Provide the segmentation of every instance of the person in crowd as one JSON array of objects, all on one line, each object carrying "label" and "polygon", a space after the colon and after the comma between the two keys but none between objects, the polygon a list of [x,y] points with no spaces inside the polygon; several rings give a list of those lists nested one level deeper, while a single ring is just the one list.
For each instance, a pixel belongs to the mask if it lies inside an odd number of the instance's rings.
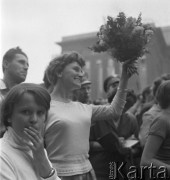
[{"label": "person in crowd", "polygon": [[170,80],[170,73],[164,73],[163,75],[162,73],[161,79],[167,81],[165,80]]},{"label": "person in crowd", "polygon": [[2,99],[12,87],[25,81],[26,78],[29,65],[28,62],[28,58],[26,54],[18,47],[14,48],[9,49],[5,54],[4,53],[2,64],[3,75],[3,79],[0,79],[0,99]]},{"label": "person in crowd", "polygon": [[112,95],[113,91],[117,90],[119,84],[120,78],[117,76],[108,76],[104,81],[103,88],[106,94],[107,98],[108,98]]},{"label": "person in crowd", "polygon": [[[69,52],[63,54],[60,56],[53,59],[49,64],[47,73],[50,81],[54,87],[51,96],[52,100],[48,117],[46,124],[45,135],[45,145],[49,158],[57,170],[59,177],[63,180],[91,180],[96,179],[95,174],[93,170],[90,162],[88,158],[89,146],[89,140],[90,126],[97,121],[105,118],[106,121],[112,118],[112,122],[118,120],[121,114],[124,107],[126,96],[126,92],[125,88],[127,87],[128,80],[132,74],[136,72],[136,68],[135,63],[128,61],[123,64],[122,71],[122,75],[120,79],[119,88],[115,97],[110,106],[97,106],[85,104],[78,102],[73,102],[71,99],[73,91],[80,88],[82,80],[83,74],[83,69],[85,62],[83,58],[79,53],[75,52]],[[127,67],[131,69],[131,73],[127,73]]]},{"label": "person in crowd", "polygon": [[22,83],[12,88],[7,94],[5,98],[2,103],[1,112],[1,119],[6,129],[4,136],[0,140],[0,169],[1,167],[0,175],[0,179],[9,180],[38,180],[42,179],[55,180],[59,180],[56,170],[52,166],[48,158],[44,148],[44,142],[43,138],[45,122],[47,118],[47,114],[50,107],[50,102],[51,98],[47,91],[43,88],[38,85],[30,83]]},{"label": "person in crowd", "polygon": [[138,97],[137,95],[137,100],[135,104],[129,109],[130,112],[136,116],[138,123],[139,127],[141,126],[142,122],[142,118],[143,114],[151,108],[153,104],[152,88],[152,86],[148,85],[150,86],[145,87],[142,91],[142,93],[139,93]]},{"label": "person in crowd", "polygon": [[[159,87],[156,95],[156,99],[161,109],[161,112],[155,118],[152,123],[150,128],[148,137],[145,145],[144,148],[141,160],[141,165],[149,167],[151,164],[155,167],[155,173],[161,167],[166,167],[165,172],[167,171],[170,175],[170,118],[169,120],[170,114],[170,80],[163,82]],[[164,178],[157,177],[157,179],[162,179]],[[169,179],[169,177],[166,178]]]},{"label": "person in crowd", "polygon": [[[120,139],[120,134],[123,138],[124,132],[130,136],[137,130],[134,127],[131,135],[128,128],[126,123],[124,127],[124,125],[122,121],[121,123],[122,117],[120,121],[120,122],[123,127],[118,129],[116,125],[111,121],[113,120],[107,121],[106,121],[104,117],[103,119],[99,121],[95,121],[97,122],[91,126],[90,133],[90,145],[89,158],[92,165],[96,174],[98,180],[105,180],[109,178],[110,169],[109,168],[109,163],[114,162],[116,162],[118,167],[122,162],[128,162],[130,165],[130,159],[131,151],[130,149],[125,147]],[[104,90],[107,94],[108,98],[108,103],[111,103],[117,91],[120,79],[116,78],[112,76],[109,76],[104,82]],[[126,91],[128,92],[126,98],[126,103],[123,112],[134,102],[136,97],[134,96],[130,97],[130,90]],[[124,168],[123,169],[124,174],[126,174],[128,169]],[[128,121],[128,126],[129,128],[129,122],[127,117],[124,121]],[[118,179],[123,179],[123,177],[119,176]],[[128,129],[128,130],[127,132],[126,129]],[[137,120],[136,123],[137,125]],[[127,163],[126,166],[127,168]]]},{"label": "person in crowd", "polygon": [[[27,75],[28,67],[29,67],[28,58],[26,54],[18,47],[14,48],[9,49],[5,54],[4,53],[2,64],[3,75],[3,79],[0,79],[0,105],[1,107],[1,103],[4,97],[7,93],[12,87],[25,81]],[[4,130],[4,128],[1,124],[0,126],[0,134],[2,134]]]},{"label": "person in crowd", "polygon": [[[115,124],[118,132],[118,136],[123,138],[126,139],[130,138],[132,136],[137,139],[138,137],[138,135],[139,129],[137,120],[134,114],[132,114],[129,110],[134,104],[136,101],[136,97],[137,99],[135,92],[131,89],[127,89],[126,103],[124,107],[123,111],[118,124]],[[113,88],[112,91],[109,92],[108,97],[108,103],[111,103],[117,91],[117,87],[115,88]]]},{"label": "person in crowd", "polygon": [[126,139],[130,138],[134,138],[138,139],[139,128],[137,120],[135,115],[130,112],[129,110],[135,103],[137,98],[135,93],[132,89],[128,89],[127,93],[126,102],[123,112],[121,116],[119,124],[117,129],[119,133],[118,133],[120,137],[122,137]]},{"label": "person in crowd", "polygon": [[81,103],[90,104],[91,102],[90,98],[91,94],[91,81],[87,80],[89,79],[84,79],[81,84],[81,88],[77,90],[76,89],[74,93],[73,93],[75,97],[75,100],[81,102]]},{"label": "person in crowd", "polygon": [[140,128],[139,136],[140,142],[142,147],[145,147],[144,146],[146,142],[147,136],[148,138],[149,129],[151,124],[157,115],[158,114],[160,113],[161,109],[158,104],[155,97],[158,89],[161,84],[162,83],[167,80],[170,80],[170,75],[167,73],[166,73],[161,76],[155,79],[153,83],[152,92],[154,99],[150,104],[152,104],[151,108],[142,115],[142,124]]},{"label": "person in crowd", "polygon": [[[122,162],[125,163],[129,162],[130,153],[131,153],[129,148],[124,147],[123,143],[122,142],[119,138],[117,129],[115,125],[114,125],[112,121],[105,121],[105,119],[98,121],[90,127],[90,138],[89,140],[90,142],[89,159],[95,172],[97,179],[98,180],[104,180],[109,179],[110,171],[109,164],[112,163],[110,164],[116,163],[116,166],[120,166]],[[127,171],[127,168],[126,170],[127,164],[126,164],[126,168],[122,168],[122,171],[125,175]],[[118,173],[117,179],[124,179]]]},{"label": "person in crowd", "polygon": [[154,101],[151,102],[153,103],[149,103],[153,105],[150,108],[150,105],[149,105],[150,109],[143,113],[141,117],[142,121],[139,133],[139,138],[141,146],[144,147],[145,143],[146,143],[146,139],[147,139],[150,127],[151,124],[157,115],[158,114],[160,113],[161,109],[159,106],[159,105],[156,100],[156,94],[159,87],[163,81],[161,78],[156,78],[153,83],[152,93],[154,97]]}]

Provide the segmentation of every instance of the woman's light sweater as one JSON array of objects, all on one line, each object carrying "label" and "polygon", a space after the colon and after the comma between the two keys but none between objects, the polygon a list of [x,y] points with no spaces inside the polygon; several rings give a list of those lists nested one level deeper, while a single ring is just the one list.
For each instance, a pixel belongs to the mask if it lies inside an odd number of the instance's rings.
[{"label": "woman's light sweater", "polygon": [[70,176],[78,174],[82,174],[91,171],[92,167],[88,159],[89,155],[88,156],[89,148],[89,139],[90,129],[91,123],[103,119],[107,120],[111,119],[116,120],[120,117],[125,104],[126,93],[123,91],[118,91],[111,105],[107,106],[98,106],[83,104],[79,102],[70,102],[66,103],[57,101],[53,99],[51,103],[50,112],[49,110],[48,119],[46,124],[45,139],[45,145],[49,158],[53,165],[56,169],[59,176]]}]

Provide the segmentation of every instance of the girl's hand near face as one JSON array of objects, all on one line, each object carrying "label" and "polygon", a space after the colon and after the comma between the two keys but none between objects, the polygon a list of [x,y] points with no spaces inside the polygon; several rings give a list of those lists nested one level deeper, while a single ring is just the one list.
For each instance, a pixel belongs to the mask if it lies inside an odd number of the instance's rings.
[{"label": "girl's hand near face", "polygon": [[27,140],[26,143],[30,148],[32,150],[33,154],[35,157],[35,159],[38,155],[38,158],[41,154],[41,151],[43,154],[44,150],[44,145],[43,138],[39,131],[32,127],[28,127],[30,128],[25,128],[24,131],[25,134],[30,141],[28,142]]},{"label": "girl's hand near face", "polygon": [[37,167],[39,171],[40,176],[44,178],[48,177],[48,174],[49,176],[51,170],[51,166],[47,158],[44,148],[44,143],[43,138],[40,132],[34,128],[33,127],[29,127],[24,129],[24,133],[30,141],[26,141],[25,143],[29,146],[32,151],[34,160]]}]

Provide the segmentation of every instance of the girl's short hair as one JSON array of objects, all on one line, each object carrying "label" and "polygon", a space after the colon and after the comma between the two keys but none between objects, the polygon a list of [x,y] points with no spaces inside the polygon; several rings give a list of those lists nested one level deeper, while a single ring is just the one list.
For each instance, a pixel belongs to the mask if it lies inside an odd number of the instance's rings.
[{"label": "girl's short hair", "polygon": [[8,122],[8,120],[12,115],[14,108],[14,107],[19,101],[23,95],[25,93],[29,93],[33,95],[37,104],[42,106],[48,111],[50,107],[50,104],[51,98],[49,94],[45,89],[40,86],[36,84],[30,83],[23,83],[13,87],[8,93],[2,103],[0,115],[1,125],[1,127],[4,127],[4,125],[6,130],[6,126],[7,127],[12,125]]},{"label": "girl's short hair", "polygon": [[68,52],[63,54],[59,56],[54,58],[49,64],[46,69],[46,76],[48,77],[48,81],[53,85],[57,84],[58,76],[63,70],[67,65],[73,62],[77,62],[80,66],[82,69],[85,65],[85,61],[81,55],[77,52],[71,51],[73,52]]},{"label": "girl's short hair", "polygon": [[168,108],[168,107],[170,104],[170,80],[166,80],[168,81],[163,82],[159,87],[156,94],[156,99],[162,109],[164,109]]}]

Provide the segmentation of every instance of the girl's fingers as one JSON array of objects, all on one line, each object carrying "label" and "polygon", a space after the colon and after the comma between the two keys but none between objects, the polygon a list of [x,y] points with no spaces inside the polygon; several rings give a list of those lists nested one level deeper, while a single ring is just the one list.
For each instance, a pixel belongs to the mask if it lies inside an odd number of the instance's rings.
[{"label": "girl's fingers", "polygon": [[29,139],[33,144],[34,145],[36,145],[37,141],[30,133],[28,130],[29,129],[24,129],[24,132]]},{"label": "girl's fingers", "polygon": [[30,138],[28,133],[27,135],[27,132],[25,130],[24,133],[30,141],[26,140],[24,140],[24,142],[28,147],[29,145],[30,149],[34,151],[36,149],[34,144]]},{"label": "girl's fingers", "polygon": [[30,126],[29,129],[35,133],[39,138],[41,138],[40,135],[39,131],[34,128]]},{"label": "girl's fingers", "polygon": [[24,132],[28,138],[33,144],[36,148],[37,146],[40,142],[41,139],[33,132],[29,129],[25,128],[24,131]]},{"label": "girl's fingers", "polygon": [[127,69],[127,74],[131,76],[131,75],[139,73],[137,71],[137,68],[133,66],[128,66]]}]

